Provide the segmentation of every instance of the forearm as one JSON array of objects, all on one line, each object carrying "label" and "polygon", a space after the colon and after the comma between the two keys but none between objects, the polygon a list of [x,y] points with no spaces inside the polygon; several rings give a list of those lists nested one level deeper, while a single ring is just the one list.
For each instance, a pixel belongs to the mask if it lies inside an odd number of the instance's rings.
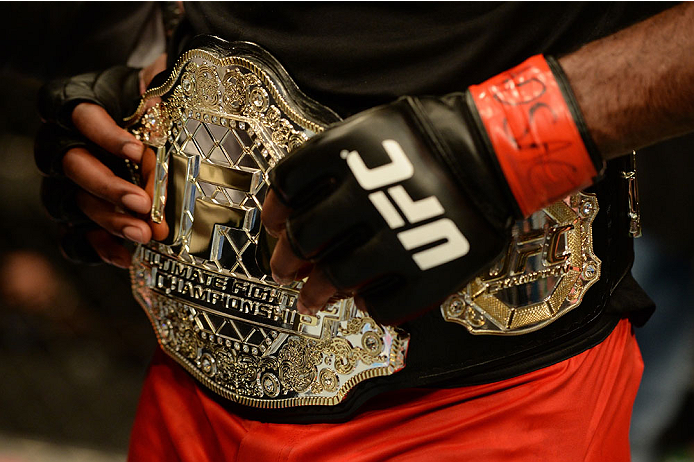
[{"label": "forearm", "polygon": [[685,3],[608,37],[591,43],[559,60],[569,80],[585,118],[588,129],[604,159],[610,159],[647,145],[694,130],[694,3]]}]

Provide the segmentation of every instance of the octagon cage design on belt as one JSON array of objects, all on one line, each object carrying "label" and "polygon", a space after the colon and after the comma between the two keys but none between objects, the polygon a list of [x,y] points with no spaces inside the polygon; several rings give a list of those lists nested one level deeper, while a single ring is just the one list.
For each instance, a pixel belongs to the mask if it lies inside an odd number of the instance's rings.
[{"label": "octagon cage design on belt", "polygon": [[[410,335],[401,328],[379,325],[349,299],[335,301],[314,316],[296,312],[299,283],[284,287],[270,278],[269,261],[274,242],[259,223],[270,168],[312,136],[340,119],[335,113],[303,95],[280,64],[262,48],[247,42],[230,43],[208,36],[202,45],[182,53],[164,84],[146,91],[136,112],[125,121],[132,132],[156,153],[152,221],[169,225],[169,236],[163,241],[137,246],[131,269],[132,290],[150,320],[162,349],[208,388],[237,403],[262,408],[339,404],[356,384],[377,376],[391,375],[404,368]],[[461,334],[518,334],[540,328],[578,305],[589,286],[599,278],[600,262],[592,252],[591,222],[598,208],[596,197],[579,193],[516,224],[513,243],[503,258],[459,293],[451,296],[440,308],[445,320],[464,325]],[[134,181],[140,183],[139,172],[133,170]]]}]

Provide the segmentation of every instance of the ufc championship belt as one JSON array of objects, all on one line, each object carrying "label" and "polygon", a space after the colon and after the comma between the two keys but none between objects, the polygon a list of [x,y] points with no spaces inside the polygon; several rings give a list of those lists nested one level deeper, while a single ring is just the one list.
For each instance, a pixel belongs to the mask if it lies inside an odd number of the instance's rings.
[{"label": "ufc championship belt", "polygon": [[[303,95],[277,60],[256,45],[244,42],[230,43],[208,37],[205,45],[182,53],[165,83],[146,92],[136,113],[129,119],[131,132],[156,152],[154,195],[151,217],[156,222],[166,221],[170,231],[166,240],[137,246],[130,274],[134,295],[149,317],[161,348],[209,389],[233,401],[247,406],[272,409],[312,405],[336,405],[359,383],[375,377],[395,374],[405,367],[409,335],[398,327],[379,325],[349,299],[335,301],[313,317],[296,312],[299,283],[285,287],[272,281],[269,263],[274,241],[261,226],[260,214],[268,185],[268,171],[282,158],[339,119],[335,113]],[[595,195],[577,193],[515,224],[512,244],[498,262],[441,305],[443,319],[466,327],[459,333],[519,335],[541,328],[579,305],[585,292],[600,277],[600,260],[593,254],[591,224],[599,208]]]}]

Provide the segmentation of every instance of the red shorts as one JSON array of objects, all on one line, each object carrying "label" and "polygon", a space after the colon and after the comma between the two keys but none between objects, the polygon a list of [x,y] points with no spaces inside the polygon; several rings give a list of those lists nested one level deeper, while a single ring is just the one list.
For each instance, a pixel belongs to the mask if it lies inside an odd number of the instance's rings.
[{"label": "red shorts", "polygon": [[555,365],[511,379],[486,385],[448,389],[407,389],[377,396],[350,422],[331,424],[270,424],[247,420],[231,414],[203,393],[194,380],[161,351],[155,356],[144,385],[132,434],[129,461],[183,461],[200,462],[245,461],[253,462],[270,461],[458,461],[462,460],[499,461],[626,461],[630,460],[628,434],[631,410],[641,376],[643,365],[629,322],[624,319],[603,343],[585,352]]}]

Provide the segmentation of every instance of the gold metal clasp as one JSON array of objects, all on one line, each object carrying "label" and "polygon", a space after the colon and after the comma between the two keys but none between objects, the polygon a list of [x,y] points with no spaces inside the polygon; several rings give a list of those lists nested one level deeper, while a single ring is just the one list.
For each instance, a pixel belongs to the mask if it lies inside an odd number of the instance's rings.
[{"label": "gold metal clasp", "polygon": [[628,233],[630,237],[635,238],[641,237],[642,234],[640,216],[638,186],[636,166],[636,151],[632,151],[629,162],[629,170],[621,171],[621,177],[627,181],[627,187],[628,209],[627,213],[630,220]]}]

